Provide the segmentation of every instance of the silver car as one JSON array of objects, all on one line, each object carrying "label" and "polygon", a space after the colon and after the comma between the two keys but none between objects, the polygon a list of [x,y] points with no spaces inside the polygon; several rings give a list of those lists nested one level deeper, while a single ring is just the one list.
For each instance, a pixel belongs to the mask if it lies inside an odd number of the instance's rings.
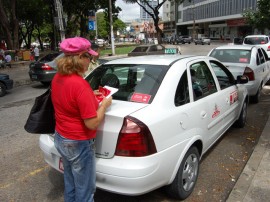
[{"label": "silver car", "polygon": [[262,47],[247,45],[228,45],[226,46],[221,46],[214,49],[210,51],[208,55],[214,57],[222,62],[232,73],[235,77],[239,75],[245,75],[249,77],[249,81],[246,85],[249,95],[254,103],[259,103],[260,93],[262,88],[266,83],[269,79],[270,65],[269,59],[266,52]]}]

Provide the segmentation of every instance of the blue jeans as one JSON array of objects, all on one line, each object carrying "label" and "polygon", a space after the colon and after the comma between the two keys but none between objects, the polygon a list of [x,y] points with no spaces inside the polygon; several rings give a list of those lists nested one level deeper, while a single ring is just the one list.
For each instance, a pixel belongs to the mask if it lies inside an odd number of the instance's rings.
[{"label": "blue jeans", "polygon": [[95,184],[96,180],[95,149],[94,140],[72,140],[62,137],[59,133],[55,132],[55,146],[62,157],[64,169],[64,181],[65,187],[64,196],[65,202],[94,202],[94,195],[96,188]]}]

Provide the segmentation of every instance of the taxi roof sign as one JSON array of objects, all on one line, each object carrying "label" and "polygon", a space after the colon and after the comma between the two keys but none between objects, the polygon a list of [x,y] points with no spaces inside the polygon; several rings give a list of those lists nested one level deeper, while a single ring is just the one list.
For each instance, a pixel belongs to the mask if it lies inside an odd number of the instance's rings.
[{"label": "taxi roof sign", "polygon": [[165,48],[165,54],[177,54],[178,53],[178,49],[176,48]]}]

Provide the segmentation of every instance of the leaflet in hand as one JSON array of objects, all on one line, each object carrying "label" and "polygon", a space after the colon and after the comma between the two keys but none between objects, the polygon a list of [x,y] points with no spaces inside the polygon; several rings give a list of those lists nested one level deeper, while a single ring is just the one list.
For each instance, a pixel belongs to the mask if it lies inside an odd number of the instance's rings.
[{"label": "leaflet in hand", "polygon": [[111,96],[119,90],[116,88],[115,88],[108,86],[103,86],[105,87],[99,86],[99,93],[100,91],[101,95],[96,95],[96,97],[99,103],[103,101],[102,100],[104,99],[105,96],[107,98]]}]

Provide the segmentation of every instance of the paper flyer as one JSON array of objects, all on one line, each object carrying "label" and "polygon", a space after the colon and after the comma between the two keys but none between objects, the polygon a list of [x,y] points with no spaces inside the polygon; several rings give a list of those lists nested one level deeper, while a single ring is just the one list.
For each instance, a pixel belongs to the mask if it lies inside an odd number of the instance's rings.
[{"label": "paper flyer", "polygon": [[115,88],[108,86],[103,86],[105,87],[100,86],[99,89],[98,89],[101,94],[102,95],[96,95],[96,97],[99,103],[101,103],[105,96],[107,98],[111,96],[119,90],[116,88]]}]

